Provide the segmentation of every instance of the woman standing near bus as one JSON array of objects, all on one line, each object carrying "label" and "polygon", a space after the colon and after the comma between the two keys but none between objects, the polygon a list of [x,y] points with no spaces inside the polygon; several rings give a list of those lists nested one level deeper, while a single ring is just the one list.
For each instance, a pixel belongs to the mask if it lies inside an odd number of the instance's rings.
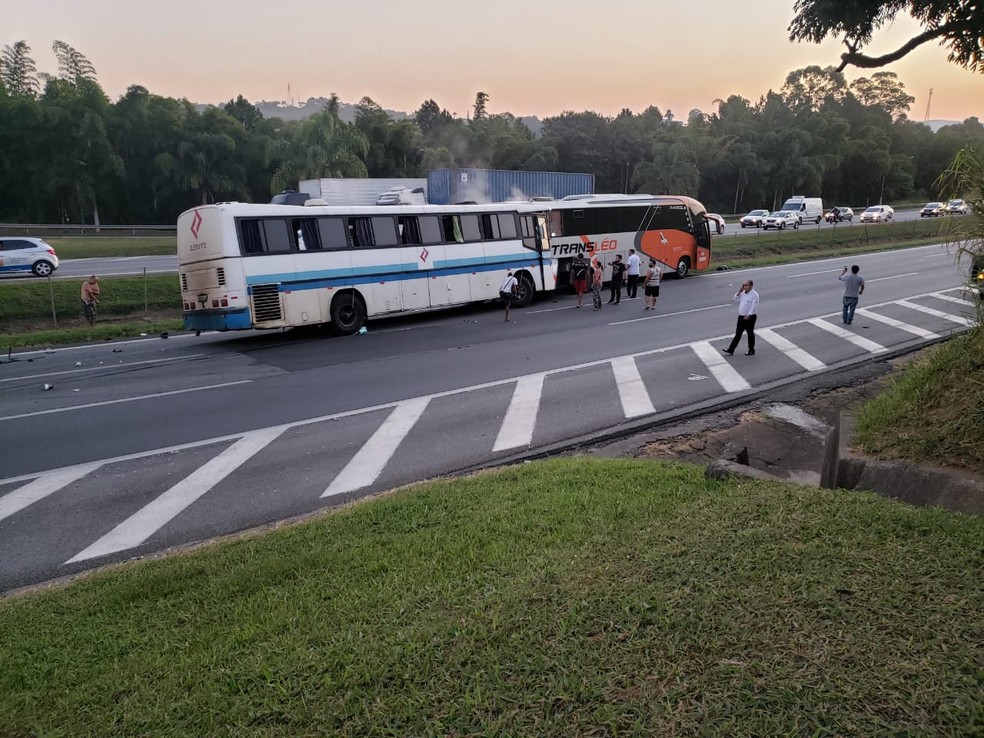
[{"label": "woman standing near bus", "polygon": [[592,289],[593,309],[597,311],[602,309],[602,300],[603,272],[604,266],[600,260],[595,260],[593,265],[592,274]]},{"label": "woman standing near bus", "polygon": [[645,310],[656,309],[656,304],[659,293],[659,287],[661,276],[661,271],[657,264],[656,260],[650,260],[644,283],[644,292]]}]

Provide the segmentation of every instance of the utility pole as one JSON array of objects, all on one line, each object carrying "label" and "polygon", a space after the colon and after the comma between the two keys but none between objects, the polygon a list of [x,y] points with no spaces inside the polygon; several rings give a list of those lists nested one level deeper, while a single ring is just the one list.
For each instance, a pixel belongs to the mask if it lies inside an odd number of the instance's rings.
[{"label": "utility pole", "polygon": [[929,121],[931,101],[933,93],[933,89],[930,87],[929,91],[926,109],[924,118],[924,122]]}]

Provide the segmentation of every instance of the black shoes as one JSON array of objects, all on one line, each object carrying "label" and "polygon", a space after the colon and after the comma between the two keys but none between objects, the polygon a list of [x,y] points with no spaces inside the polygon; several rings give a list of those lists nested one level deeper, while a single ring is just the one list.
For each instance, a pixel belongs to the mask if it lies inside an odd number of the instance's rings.
[{"label": "black shoes", "polygon": [[748,350],[745,355],[748,356],[754,355],[756,351],[752,350]]},{"label": "black shoes", "polygon": [[721,352],[729,356],[731,356],[735,353],[734,352],[733,350],[725,349]]}]

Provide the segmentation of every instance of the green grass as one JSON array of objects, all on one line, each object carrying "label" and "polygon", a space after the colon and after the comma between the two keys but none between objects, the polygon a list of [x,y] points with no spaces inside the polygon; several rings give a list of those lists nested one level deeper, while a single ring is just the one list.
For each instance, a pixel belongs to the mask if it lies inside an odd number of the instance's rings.
[{"label": "green grass", "polygon": [[[0,332],[0,355],[6,355],[9,350],[18,350],[26,348],[81,344],[97,341],[105,341],[117,339],[136,338],[146,335],[154,336],[166,331],[172,336],[183,330],[183,320],[179,318],[163,318],[157,315],[143,320],[131,320],[97,323],[92,329],[86,325],[11,333]],[[76,323],[83,322],[77,319]]]},{"label": "green grass", "polygon": [[966,468],[978,474],[984,469],[984,327],[979,326],[972,331],[937,346],[921,361],[906,368],[887,391],[866,404],[858,414],[855,432],[855,440],[865,452],[879,457],[905,459],[915,462]]},{"label": "green grass", "polygon": [[132,564],[60,588],[0,603],[0,735],[233,736],[580,735],[831,736],[971,735],[984,730],[984,580],[980,575],[984,519],[905,506],[873,495],[811,489],[776,483],[707,481],[698,467],[582,459],[541,462],[464,479],[434,483],[342,510],[306,524],[161,560]]},{"label": "green grass", "polygon": [[160,255],[176,255],[176,237],[145,237],[113,235],[114,236],[61,237],[55,236],[44,239],[54,247],[60,259],[103,258]]},{"label": "green grass", "polygon": [[[53,280],[49,281],[0,282],[0,327],[18,321],[45,321],[50,325],[52,318],[52,294],[59,322],[79,319],[80,311],[80,289],[84,278],[76,280]],[[181,299],[177,273],[142,277],[106,277],[100,279],[101,295],[98,311],[101,316],[129,316],[155,310],[181,310]]]},{"label": "green grass", "polygon": [[797,231],[776,231],[762,232],[755,235],[719,236],[712,241],[712,269],[718,266],[740,268],[797,261],[805,259],[844,256],[882,250],[905,248],[945,241],[950,224],[947,220],[928,219],[875,225],[841,224],[833,228],[806,225]]}]

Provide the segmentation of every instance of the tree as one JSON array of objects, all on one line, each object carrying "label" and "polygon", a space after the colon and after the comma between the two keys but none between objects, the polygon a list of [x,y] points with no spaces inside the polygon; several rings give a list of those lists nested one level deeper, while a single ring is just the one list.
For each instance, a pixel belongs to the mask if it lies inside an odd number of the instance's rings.
[{"label": "tree", "polygon": [[853,81],[850,85],[850,90],[855,97],[865,105],[879,107],[886,111],[894,120],[904,119],[915,98],[905,92],[904,85],[894,72],[876,72],[870,79],[863,77]]},{"label": "tree", "polygon": [[[847,48],[837,69],[841,71],[849,65],[861,68],[878,68],[893,63],[927,42],[936,42],[950,50],[948,60],[972,71],[984,71],[984,16],[980,9],[980,3],[964,0],[796,0],[794,18],[788,28],[790,40],[822,43],[827,37],[840,38]],[[899,13],[908,14],[926,29],[891,52],[874,58],[862,51],[871,42],[876,31],[891,24]]]},{"label": "tree", "polygon": [[36,97],[40,87],[35,63],[30,56],[30,47],[23,41],[18,41],[12,46],[5,46],[0,53],[0,80],[5,88],[10,94],[31,97]]},{"label": "tree", "polygon": [[489,95],[484,92],[478,92],[476,95],[473,111],[473,120],[482,120],[488,115],[486,110],[489,99]]},{"label": "tree", "polygon": [[414,118],[422,134],[426,137],[432,133],[452,123],[454,119],[452,115],[446,110],[441,108],[433,99],[428,99],[423,102],[420,107],[414,114]]},{"label": "tree", "polygon": [[788,74],[781,92],[787,103],[794,111],[815,112],[826,104],[835,104],[841,102],[848,91],[843,74],[832,67],[822,68],[818,66],[811,66],[803,69],[793,71]]},{"label": "tree", "polygon": [[223,109],[234,118],[239,121],[245,130],[250,131],[256,127],[264,118],[262,112],[254,105],[247,100],[240,94],[235,100],[231,100],[224,105]]},{"label": "tree", "polygon": [[96,72],[90,61],[82,54],[65,42],[57,40],[52,43],[52,48],[58,62],[59,70],[59,78],[74,84],[83,79],[92,81],[96,81]]}]

